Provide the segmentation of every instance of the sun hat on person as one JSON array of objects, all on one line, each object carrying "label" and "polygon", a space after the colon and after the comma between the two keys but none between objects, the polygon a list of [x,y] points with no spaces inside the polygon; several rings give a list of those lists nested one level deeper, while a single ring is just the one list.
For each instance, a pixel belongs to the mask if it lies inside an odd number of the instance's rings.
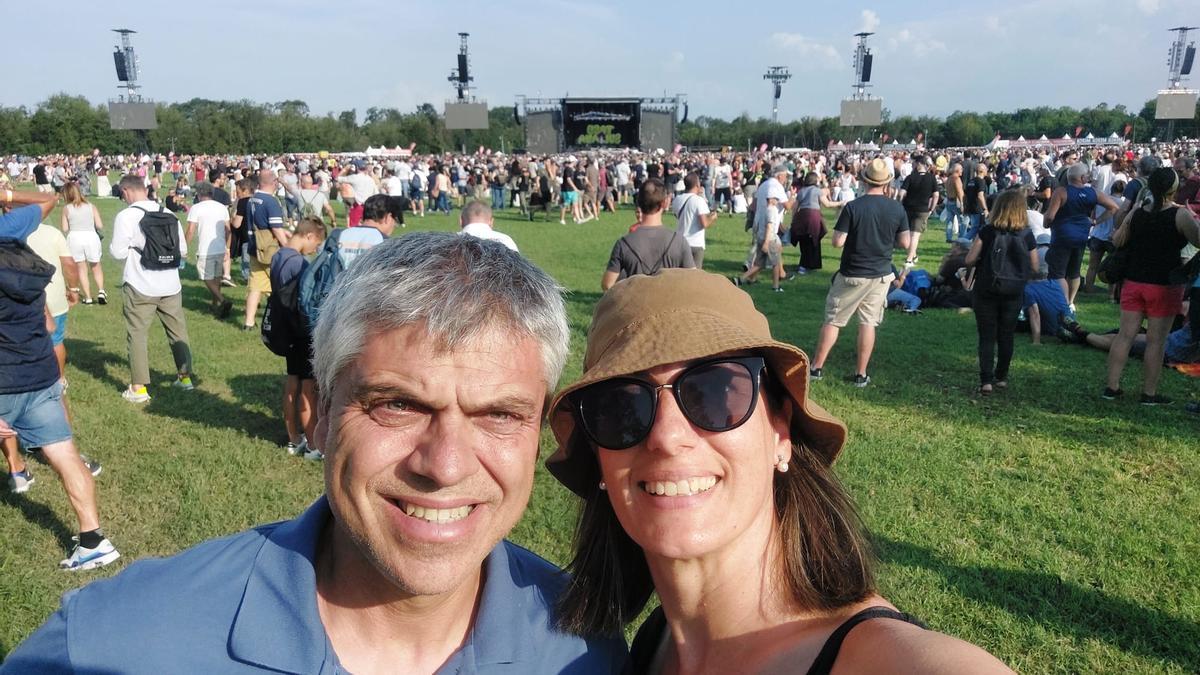
[{"label": "sun hat on person", "polygon": [[766,317],[755,308],[751,297],[722,276],[697,269],[666,269],[653,276],[637,275],[617,283],[597,303],[589,331],[582,378],[557,393],[549,408],[550,424],[559,448],[545,463],[549,471],[567,487],[581,496],[599,479],[593,449],[577,424],[570,394],[599,381],[642,372],[657,366],[727,354],[751,352],[764,356],[771,378],[783,387],[792,406],[792,438],[831,464],[845,444],[846,426],[809,398],[809,359],[802,349],[773,339]]},{"label": "sun hat on person", "polygon": [[893,178],[892,172],[888,167],[886,162],[880,158],[875,158],[866,163],[861,172],[861,178],[870,185],[877,186],[882,186],[890,184]]}]

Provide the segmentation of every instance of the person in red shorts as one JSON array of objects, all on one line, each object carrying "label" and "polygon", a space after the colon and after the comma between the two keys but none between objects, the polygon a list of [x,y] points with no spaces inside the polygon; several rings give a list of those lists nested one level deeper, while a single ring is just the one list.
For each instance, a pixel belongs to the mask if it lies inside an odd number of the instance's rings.
[{"label": "person in red shorts", "polygon": [[1140,401],[1142,405],[1168,405],[1172,400],[1157,393],[1162,367],[1162,356],[1174,317],[1181,312],[1184,287],[1170,284],[1169,272],[1180,265],[1181,249],[1188,243],[1200,246],[1200,226],[1189,210],[1174,203],[1181,177],[1171,168],[1159,168],[1150,175],[1148,185],[1151,198],[1136,206],[1113,234],[1113,244],[1128,251],[1129,260],[1120,297],[1121,311],[1119,332],[1109,352],[1107,366],[1107,382],[1101,398],[1112,400],[1121,396],[1120,380],[1133,342],[1143,321],[1147,321],[1143,392]]}]

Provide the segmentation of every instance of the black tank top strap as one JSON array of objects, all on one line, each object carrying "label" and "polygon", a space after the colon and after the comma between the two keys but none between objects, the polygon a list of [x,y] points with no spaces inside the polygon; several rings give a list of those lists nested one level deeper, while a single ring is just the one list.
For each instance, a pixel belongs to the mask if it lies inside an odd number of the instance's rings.
[{"label": "black tank top strap", "polygon": [[884,607],[869,607],[848,618],[829,636],[811,667],[808,671],[808,675],[826,675],[831,672],[845,638],[851,630],[861,623],[865,621],[877,618],[888,618],[903,621],[917,626],[923,629],[927,629],[926,625],[918,619],[908,614]]}]

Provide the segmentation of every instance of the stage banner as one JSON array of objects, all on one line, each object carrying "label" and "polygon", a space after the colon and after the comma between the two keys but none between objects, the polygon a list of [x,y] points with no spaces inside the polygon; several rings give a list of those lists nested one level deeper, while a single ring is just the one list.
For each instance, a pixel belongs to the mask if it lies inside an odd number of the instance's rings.
[{"label": "stage banner", "polygon": [[564,139],[568,148],[597,148],[640,147],[640,100],[600,100],[564,99],[562,103]]}]

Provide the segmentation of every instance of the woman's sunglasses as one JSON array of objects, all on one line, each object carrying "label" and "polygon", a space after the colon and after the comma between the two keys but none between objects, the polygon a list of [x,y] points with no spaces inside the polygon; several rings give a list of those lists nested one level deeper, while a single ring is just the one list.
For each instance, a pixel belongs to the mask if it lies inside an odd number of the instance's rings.
[{"label": "woman's sunglasses", "polygon": [[659,390],[670,389],[679,408],[690,422],[704,430],[718,432],[732,430],[745,423],[754,412],[766,363],[760,356],[712,359],[695,364],[684,370],[670,383],[658,385],[632,377],[622,377],[601,381],[571,394],[578,421],[587,437],[597,446],[613,450],[621,450],[635,446],[647,437],[655,422]]}]

